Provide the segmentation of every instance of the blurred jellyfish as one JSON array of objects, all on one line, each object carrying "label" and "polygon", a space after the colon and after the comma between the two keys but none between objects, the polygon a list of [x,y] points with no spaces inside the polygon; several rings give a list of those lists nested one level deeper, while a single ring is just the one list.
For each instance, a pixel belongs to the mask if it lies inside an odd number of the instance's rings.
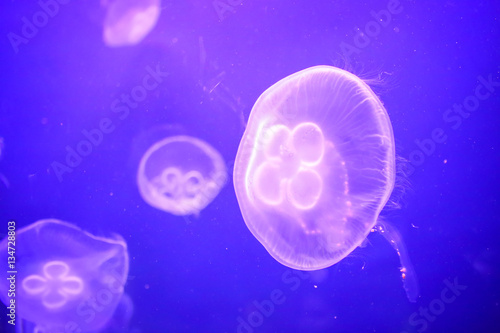
[{"label": "blurred jellyfish", "polygon": [[[12,295],[8,292],[13,280],[16,284],[15,305],[18,317],[35,324],[37,331],[47,333],[68,331],[81,332],[95,331],[105,326],[113,314],[122,297],[124,285],[127,277],[129,261],[126,243],[121,237],[108,238],[96,237],[70,224],[54,219],[44,219],[15,232],[15,240],[6,237],[0,244],[0,260],[5,263],[9,262],[9,269],[0,281],[0,298],[4,304],[11,305]],[[8,261],[7,254],[15,247],[15,262]]]},{"label": "blurred jellyfish", "polygon": [[[253,234],[276,260],[289,267],[300,270],[316,270],[331,266],[344,258],[363,242],[377,222],[379,214],[389,199],[395,183],[395,148],[392,126],[387,113],[380,101],[367,84],[354,75],[338,68],[327,66],[316,66],[299,72],[285,78],[272,86],[261,95],[252,109],[246,130],[240,144],[234,166],[234,186],[245,223]],[[380,229],[400,255],[403,277],[408,296],[413,301],[418,295],[416,279],[399,233],[385,224]]]},{"label": "blurred jellyfish", "polygon": [[197,214],[213,200],[227,180],[227,174],[225,165],[220,153],[207,143],[194,137],[186,136],[172,136],[164,139],[156,143],[148,149],[140,161],[137,177],[138,188],[142,197],[149,205],[176,215],[181,215]]},{"label": "blurred jellyfish", "polygon": [[137,44],[143,40],[155,26],[158,20],[160,13],[160,0],[104,0],[104,4],[107,8],[106,16],[104,22],[103,40],[107,46],[114,47]]},{"label": "blurred jellyfish", "polygon": [[[8,180],[3,173],[0,173],[0,182],[1,182],[6,186],[4,187],[9,188],[9,182]],[[4,141],[3,137],[0,137],[0,160],[2,159],[4,148]]]},{"label": "blurred jellyfish", "polygon": [[126,293],[124,293],[121,298],[120,303],[118,304],[111,320],[109,320],[103,332],[110,333],[127,333],[131,332],[130,323],[134,310],[134,305],[132,300],[130,296]]}]

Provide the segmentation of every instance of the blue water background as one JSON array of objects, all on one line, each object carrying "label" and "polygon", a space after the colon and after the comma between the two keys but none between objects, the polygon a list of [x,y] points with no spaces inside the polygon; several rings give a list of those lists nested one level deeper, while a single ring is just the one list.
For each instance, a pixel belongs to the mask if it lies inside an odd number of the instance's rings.
[{"label": "blue water background", "polygon": [[[499,126],[500,86],[496,86],[460,124],[442,119],[448,110],[473,95],[482,78],[500,82],[500,3],[496,1],[400,1],[401,11],[348,58],[343,50],[347,44],[354,47],[357,31],[374,19],[370,13],[386,9],[390,1],[240,1],[223,1],[232,9],[219,15],[212,0],[163,1],[159,24],[143,42],[134,47],[108,48],[101,41],[103,13],[97,1],[70,1],[15,53],[7,33],[21,34],[22,16],[30,17],[41,9],[37,3],[6,0],[0,5],[0,136],[3,140],[0,169],[8,183],[0,182],[0,233],[5,234],[9,218],[22,227],[49,216],[71,222],[97,235],[121,234],[129,244],[130,277],[125,289],[134,304],[133,318],[124,332],[238,332],[239,317],[245,320],[278,289],[284,297],[252,332],[440,332],[498,332],[500,314],[499,269]],[[230,170],[250,111],[260,94],[279,80],[299,70],[319,64],[342,66],[367,79],[382,80],[375,87],[391,118],[399,156],[412,160],[408,189],[398,210],[386,211],[387,219],[401,231],[420,282],[421,296],[415,304],[408,302],[401,281],[397,254],[379,234],[370,235],[368,244],[331,268],[302,276],[276,262],[246,228],[230,180],[213,202],[196,217],[177,217],[148,206],[139,195],[135,180],[138,161],[150,142],[159,136],[182,133],[202,138],[221,152]],[[57,177],[51,164],[65,161],[67,146],[74,148],[84,138],[82,131],[97,128],[104,117],[112,120],[114,128],[72,172]],[[141,83],[148,70],[158,68],[169,74],[124,120],[111,110],[112,102]],[[419,314],[420,309],[438,305],[443,291],[454,280],[466,287],[431,320]],[[442,129],[447,140],[422,153],[416,142],[431,139],[435,129]],[[0,315],[0,332],[13,332],[4,315]]]}]

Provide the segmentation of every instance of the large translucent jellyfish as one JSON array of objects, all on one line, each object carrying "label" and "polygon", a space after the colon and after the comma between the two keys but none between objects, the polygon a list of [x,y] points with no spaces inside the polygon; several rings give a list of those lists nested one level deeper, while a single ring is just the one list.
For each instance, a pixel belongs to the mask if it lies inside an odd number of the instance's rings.
[{"label": "large translucent jellyfish", "polygon": [[14,319],[17,326],[20,317],[35,324],[38,332],[84,332],[95,331],[105,326],[121,299],[128,272],[129,261],[126,243],[121,237],[108,238],[96,237],[71,224],[54,219],[44,219],[18,230],[13,222],[9,222],[9,234],[0,244],[0,261],[9,265],[7,270],[2,271],[2,278],[0,282],[0,298],[7,307],[8,320]]},{"label": "large translucent jellyfish", "polygon": [[140,161],[137,177],[138,188],[143,199],[152,206],[176,215],[184,215],[197,214],[213,200],[227,180],[227,171],[220,153],[207,143],[194,137],[186,136],[171,136],[156,143],[148,149]]},{"label": "large translucent jellyfish", "polygon": [[[300,270],[316,270],[331,266],[344,258],[363,242],[377,222],[379,214],[389,199],[395,183],[395,147],[392,127],[388,115],[381,102],[365,82],[349,72],[330,66],[316,66],[298,72],[283,79],[272,86],[261,95],[252,109],[246,130],[240,143],[234,167],[234,185],[238,201],[245,223],[252,233],[275,259],[286,266]],[[416,280],[402,241],[395,230],[381,226],[380,230],[391,242],[400,255],[404,282],[410,299],[414,300],[418,294]]]},{"label": "large translucent jellyfish", "polygon": [[155,26],[158,20],[160,13],[160,0],[104,0],[103,3],[107,10],[104,22],[103,39],[106,45],[113,47],[137,44],[143,40]]}]

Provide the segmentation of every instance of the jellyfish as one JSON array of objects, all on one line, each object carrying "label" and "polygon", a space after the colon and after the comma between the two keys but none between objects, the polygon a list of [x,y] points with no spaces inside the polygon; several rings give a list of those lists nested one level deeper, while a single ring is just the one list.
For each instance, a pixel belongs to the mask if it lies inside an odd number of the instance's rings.
[{"label": "jellyfish", "polygon": [[83,332],[96,331],[104,327],[121,301],[128,270],[129,261],[126,243],[121,237],[106,238],[94,236],[69,223],[54,219],[44,219],[16,231],[14,222],[9,222],[9,234],[0,244],[0,260],[8,265],[8,270],[1,273],[6,275],[0,281],[0,298],[8,309],[8,320],[16,320],[20,318],[34,324],[38,332]]},{"label": "jellyfish", "polygon": [[[10,185],[8,180],[4,174],[2,173],[0,173],[0,182],[3,183],[6,188],[9,188]],[[4,141],[3,137],[0,137],[0,161],[2,158],[2,156],[4,148]]]},{"label": "jellyfish", "polygon": [[217,195],[226,182],[227,178],[227,172],[223,159],[219,152],[207,143],[199,139],[188,136],[172,136],[159,141],[152,145],[143,156],[140,162],[137,175],[137,180],[139,191],[142,197],[149,205],[172,214],[182,216],[192,214],[196,215],[210,203]]},{"label": "jellyfish", "polygon": [[160,13],[160,0],[144,0],[140,1],[128,0],[104,0],[103,3],[107,10],[104,22],[103,39],[107,46],[115,47],[129,45],[133,45],[137,44],[143,40],[155,26],[158,20]]},{"label": "jellyfish", "polygon": [[[381,102],[368,85],[356,76],[346,71],[330,66],[316,66],[298,72],[281,80],[269,88],[259,97],[251,111],[247,126],[240,143],[235,161],[233,178],[236,195],[244,221],[251,232],[273,257],[282,264],[293,269],[309,271],[322,269],[337,263],[362,244],[370,232],[377,224],[381,210],[387,203],[395,184],[395,147],[392,126],[387,113]],[[379,229],[399,254],[402,266],[401,270],[408,297],[413,301],[418,295],[416,279],[401,237],[394,228],[388,228],[386,223]]]}]

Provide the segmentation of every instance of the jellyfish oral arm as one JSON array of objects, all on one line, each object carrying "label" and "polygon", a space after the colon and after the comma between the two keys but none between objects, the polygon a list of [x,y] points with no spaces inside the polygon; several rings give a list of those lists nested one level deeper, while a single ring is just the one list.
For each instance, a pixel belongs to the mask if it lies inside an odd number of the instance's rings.
[{"label": "jellyfish oral arm", "polygon": [[401,266],[400,270],[405,291],[410,302],[415,302],[419,296],[419,289],[418,280],[414,269],[410,259],[405,245],[399,232],[387,223],[386,222],[378,221],[378,230],[397,252],[400,260]]}]

